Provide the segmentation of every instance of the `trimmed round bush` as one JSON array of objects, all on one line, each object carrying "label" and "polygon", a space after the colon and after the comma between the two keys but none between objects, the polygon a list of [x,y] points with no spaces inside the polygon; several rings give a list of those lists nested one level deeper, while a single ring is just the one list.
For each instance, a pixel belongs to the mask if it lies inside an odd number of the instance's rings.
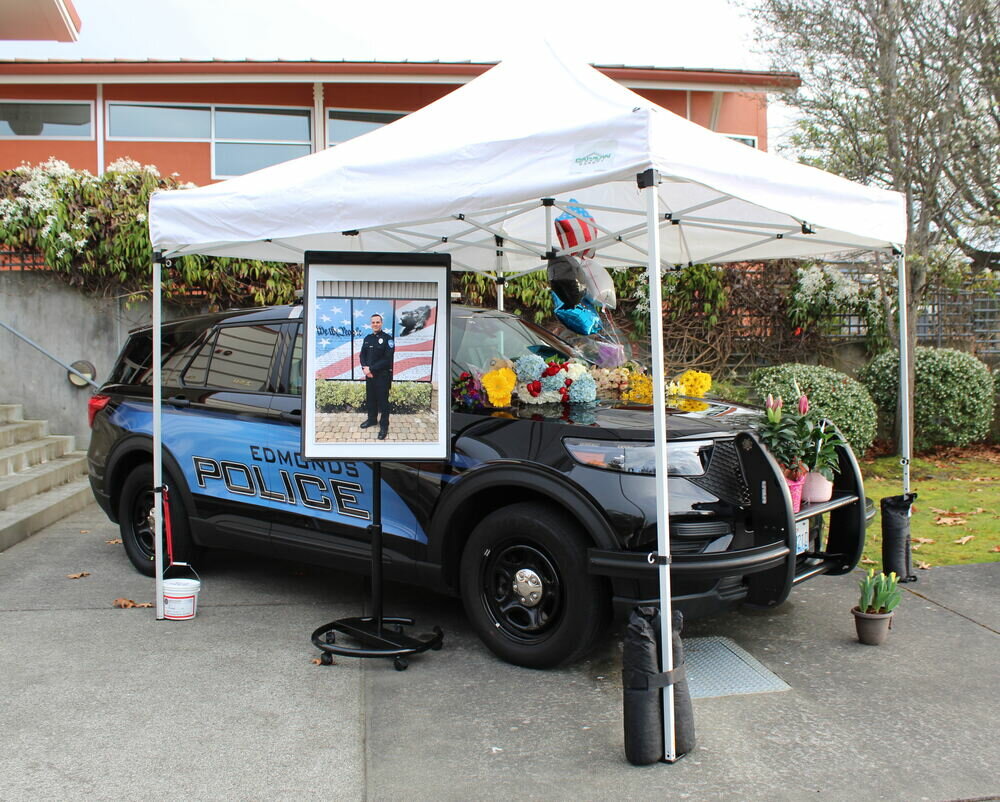
[{"label": "trimmed round bush", "polygon": [[793,363],[757,369],[750,374],[750,381],[758,395],[763,398],[770,394],[782,397],[786,403],[794,405],[796,399],[795,384],[808,396],[812,409],[835,424],[859,457],[869,448],[875,437],[877,426],[877,412],[875,404],[863,385],[847,375],[828,367]]},{"label": "trimmed round bush", "polygon": [[[994,381],[987,366],[971,354],[952,349],[917,347],[914,359],[915,379],[913,412],[914,426],[914,448],[919,451],[939,445],[965,446],[972,442],[984,439],[989,433],[994,404]],[[870,391],[886,424],[892,427],[896,416],[899,369],[899,352],[891,351],[879,355],[861,371],[860,377]]]}]

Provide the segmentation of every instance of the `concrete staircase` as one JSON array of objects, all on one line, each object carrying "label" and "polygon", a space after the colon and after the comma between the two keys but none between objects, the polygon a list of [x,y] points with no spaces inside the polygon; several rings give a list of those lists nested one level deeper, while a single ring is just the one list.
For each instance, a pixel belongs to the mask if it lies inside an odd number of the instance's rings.
[{"label": "concrete staircase", "polygon": [[75,441],[73,436],[48,435],[48,421],[24,420],[21,406],[0,404],[0,552],[34,533],[93,502],[93,498],[87,477],[87,464],[85,452],[75,450]]}]

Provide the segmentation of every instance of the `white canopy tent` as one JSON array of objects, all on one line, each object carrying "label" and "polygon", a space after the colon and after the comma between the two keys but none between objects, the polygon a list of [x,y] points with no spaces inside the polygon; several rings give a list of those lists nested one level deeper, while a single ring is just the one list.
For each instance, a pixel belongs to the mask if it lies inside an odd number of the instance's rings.
[{"label": "white canopy tent", "polygon": [[[580,203],[592,213],[598,228],[597,258],[607,264],[644,266],[649,272],[650,309],[659,309],[661,269],[687,264],[802,257],[861,250],[888,252],[898,257],[901,311],[905,311],[902,251],[906,235],[905,205],[900,194],[871,188],[752,149],[674,115],[586,65],[568,64],[547,47],[521,58],[505,61],[438,101],[391,124],[328,150],[199,189],[156,193],[151,199],[149,221],[153,247],[165,257],[195,254],[300,262],[306,250],[425,251],[451,253],[454,268],[504,277],[539,269],[545,256],[567,252],[553,247],[553,217]],[[654,419],[658,476],[666,476],[664,375],[654,370]],[[669,568],[660,566],[664,670],[671,670]],[[657,482],[658,552],[669,560],[667,483]],[[158,373],[154,385],[154,484],[161,486],[159,407],[161,393]],[[674,759],[672,693],[665,694],[665,758]],[[662,318],[654,313],[651,326],[653,365],[663,365]],[[154,266],[154,365],[159,366],[159,265]],[[904,493],[909,490],[909,442],[904,440]],[[901,334],[901,375],[906,376],[905,336]],[[157,495],[156,524],[159,544],[160,504]]]}]

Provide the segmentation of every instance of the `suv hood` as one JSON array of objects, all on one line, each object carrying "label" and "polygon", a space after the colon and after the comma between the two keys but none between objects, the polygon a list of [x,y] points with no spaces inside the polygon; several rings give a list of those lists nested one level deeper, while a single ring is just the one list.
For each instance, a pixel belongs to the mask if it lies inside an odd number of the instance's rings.
[{"label": "suv hood", "polygon": [[[653,440],[653,415],[651,406],[632,405],[608,400],[601,400],[595,405],[562,405],[558,404],[524,405],[507,410],[494,411],[492,416],[557,423],[602,430],[601,434],[594,430],[593,435],[600,437],[617,437],[628,440]],[[676,400],[681,403],[687,401],[702,408],[689,411],[667,406],[667,431],[669,440],[698,439],[709,437],[730,437],[739,432],[754,428],[762,413],[754,409],[715,399],[686,399],[682,397]]]}]

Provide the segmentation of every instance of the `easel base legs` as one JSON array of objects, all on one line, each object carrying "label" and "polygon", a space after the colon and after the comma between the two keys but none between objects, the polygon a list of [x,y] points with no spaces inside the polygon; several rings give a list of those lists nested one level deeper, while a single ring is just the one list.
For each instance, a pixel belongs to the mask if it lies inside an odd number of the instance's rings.
[{"label": "easel base legs", "polygon": [[[324,665],[332,664],[332,655],[366,658],[393,658],[396,670],[403,671],[409,666],[405,656],[431,650],[441,650],[443,642],[443,633],[440,627],[434,626],[432,633],[425,633],[415,638],[404,634],[403,627],[415,624],[414,619],[402,617],[382,617],[380,623],[375,617],[355,617],[336,620],[320,627],[312,633],[311,640],[322,653],[320,659]],[[359,645],[336,644],[338,635],[349,639]]]}]

